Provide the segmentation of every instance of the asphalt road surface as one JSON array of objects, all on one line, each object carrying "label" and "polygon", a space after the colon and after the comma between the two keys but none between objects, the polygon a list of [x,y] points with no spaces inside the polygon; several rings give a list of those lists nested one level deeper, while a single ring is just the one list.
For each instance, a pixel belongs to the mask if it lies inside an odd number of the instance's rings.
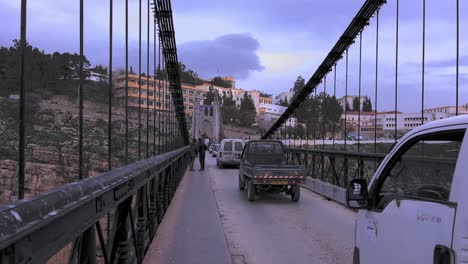
[{"label": "asphalt road surface", "polygon": [[247,201],[246,192],[238,190],[238,168],[217,169],[215,159],[207,157],[207,165],[204,172],[187,172],[158,231],[158,235],[145,258],[145,263],[194,263],[212,264],[233,263],[264,264],[287,263],[295,264],[304,263],[352,263],[352,250],[354,246],[354,227],[355,213],[331,201],[325,199],[307,190],[302,189],[301,200],[297,203],[291,201],[290,197],[283,194],[274,194],[264,193],[258,194],[254,202]]}]

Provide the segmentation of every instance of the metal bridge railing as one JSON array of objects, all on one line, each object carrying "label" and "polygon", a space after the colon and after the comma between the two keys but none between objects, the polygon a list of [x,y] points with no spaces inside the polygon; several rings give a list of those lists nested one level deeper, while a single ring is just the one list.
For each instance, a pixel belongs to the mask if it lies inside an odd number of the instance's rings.
[{"label": "metal bridge railing", "polygon": [[348,184],[350,180],[357,178],[364,178],[368,180],[372,177],[380,162],[385,158],[386,154],[382,153],[373,153],[355,152],[332,150],[309,149],[297,148],[288,148],[286,154],[288,163],[302,165],[306,166],[307,174],[310,178],[315,179],[345,188]]},{"label": "metal bridge railing", "polygon": [[[91,177],[78,182],[71,183],[49,192],[0,207],[0,263],[44,263],[71,242],[72,247],[68,263],[96,263],[96,259],[101,259],[100,263],[140,263],[145,252],[154,236],[188,164],[187,147],[178,149],[107,172],[98,177]],[[111,215],[111,229],[107,237],[103,235],[102,220],[107,214]],[[100,244],[96,244],[96,234],[83,235],[93,227],[96,229]]]}]

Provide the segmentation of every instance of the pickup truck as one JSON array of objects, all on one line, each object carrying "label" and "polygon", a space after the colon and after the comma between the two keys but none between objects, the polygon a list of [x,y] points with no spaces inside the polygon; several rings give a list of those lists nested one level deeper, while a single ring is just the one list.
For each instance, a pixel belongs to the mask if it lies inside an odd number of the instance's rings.
[{"label": "pickup truck", "polygon": [[356,219],[355,236],[355,245],[353,257],[353,264],[383,263],[439,263],[443,264],[468,263],[468,174],[468,139],[466,133],[468,126],[468,115],[434,121],[414,129],[401,138],[381,163],[369,183],[364,179],[353,179],[346,191],[347,204],[350,208],[359,209]]},{"label": "pickup truck", "polygon": [[300,184],[305,183],[306,174],[305,167],[298,165],[287,165],[285,162],[285,150],[281,141],[271,140],[253,140],[246,143],[241,156],[240,161],[239,178],[238,176],[239,188],[241,191],[247,188],[247,196],[249,201],[254,201],[256,193],[263,190],[274,192],[284,192],[290,195],[293,201],[297,202],[300,198]]}]

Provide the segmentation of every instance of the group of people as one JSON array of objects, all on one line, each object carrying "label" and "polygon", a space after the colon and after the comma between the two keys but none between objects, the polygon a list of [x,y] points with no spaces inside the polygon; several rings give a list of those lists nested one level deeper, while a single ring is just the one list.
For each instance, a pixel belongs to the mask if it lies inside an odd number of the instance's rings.
[{"label": "group of people", "polygon": [[189,150],[190,160],[190,171],[194,171],[194,164],[197,157],[198,155],[200,164],[200,169],[198,170],[203,171],[204,169],[205,157],[206,149],[207,151],[207,146],[201,138],[199,138],[198,141],[194,138],[190,146],[190,152]]}]

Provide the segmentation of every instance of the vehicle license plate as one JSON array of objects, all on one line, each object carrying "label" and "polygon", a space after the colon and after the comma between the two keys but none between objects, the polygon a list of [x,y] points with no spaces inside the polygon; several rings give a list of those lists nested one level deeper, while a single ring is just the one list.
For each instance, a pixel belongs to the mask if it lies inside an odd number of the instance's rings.
[{"label": "vehicle license plate", "polygon": [[273,181],[269,184],[276,185],[288,185],[288,181]]}]

